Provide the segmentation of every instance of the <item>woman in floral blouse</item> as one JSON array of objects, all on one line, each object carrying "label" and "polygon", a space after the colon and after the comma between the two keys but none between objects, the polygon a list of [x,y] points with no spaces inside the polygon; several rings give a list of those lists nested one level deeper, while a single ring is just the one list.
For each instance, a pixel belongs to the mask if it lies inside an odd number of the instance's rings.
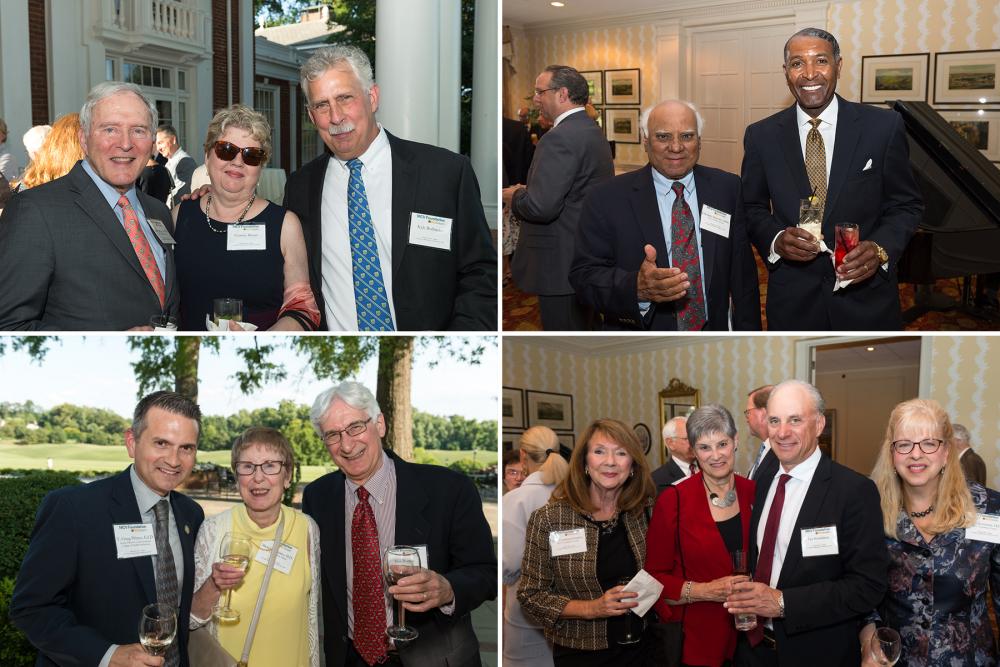
[{"label": "woman in floral blouse", "polygon": [[875,664],[869,643],[876,626],[889,626],[898,631],[902,639],[902,654],[898,664],[916,667],[997,665],[997,651],[987,612],[988,591],[992,590],[993,609],[1000,613],[1000,539],[977,515],[988,514],[1000,522],[1000,494],[974,483],[967,485],[960,466],[950,418],[936,401],[914,399],[897,405],[891,414],[886,436],[873,472],[873,478],[879,488],[887,545],[890,555],[887,595],[860,634],[866,666]]}]

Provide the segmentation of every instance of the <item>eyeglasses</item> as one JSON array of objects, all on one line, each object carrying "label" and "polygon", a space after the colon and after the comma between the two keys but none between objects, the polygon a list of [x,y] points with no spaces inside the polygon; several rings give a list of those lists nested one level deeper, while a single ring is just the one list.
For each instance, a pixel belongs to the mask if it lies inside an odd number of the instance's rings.
[{"label": "eyeglasses", "polygon": [[329,446],[333,446],[339,444],[342,440],[342,434],[345,433],[350,436],[357,436],[366,431],[368,423],[371,422],[371,417],[363,421],[353,422],[343,429],[339,430],[332,430],[323,434],[322,438],[325,444]]},{"label": "eyeglasses", "polygon": [[549,91],[557,90],[560,88],[558,87],[549,87],[551,88],[541,89],[534,89],[534,95],[536,96],[540,96]]},{"label": "eyeglasses", "polygon": [[237,154],[242,153],[244,163],[250,166],[258,166],[267,159],[267,153],[264,149],[256,147],[248,147],[242,148],[229,142],[219,140],[214,145],[214,151],[217,157],[222,160],[227,162],[235,159]]},{"label": "eyeglasses", "polygon": [[280,473],[285,465],[283,461],[266,461],[260,464],[254,464],[249,462],[241,461],[236,463],[234,468],[237,475],[244,476],[250,476],[255,474],[258,467],[267,475],[276,475]]},{"label": "eyeglasses", "polygon": [[505,476],[510,477],[517,478],[521,478],[525,477],[523,471],[515,469],[516,468],[512,468],[505,471]]},{"label": "eyeglasses", "polygon": [[909,454],[913,449],[915,445],[919,445],[920,451],[926,454],[932,454],[938,450],[944,441],[940,439],[925,439],[916,443],[912,441],[904,440],[893,441],[891,445],[896,452],[902,454]]}]

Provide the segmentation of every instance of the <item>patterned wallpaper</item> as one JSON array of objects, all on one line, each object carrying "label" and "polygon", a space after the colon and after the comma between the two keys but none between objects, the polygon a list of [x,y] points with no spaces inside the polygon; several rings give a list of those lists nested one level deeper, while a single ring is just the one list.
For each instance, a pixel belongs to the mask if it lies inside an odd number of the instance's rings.
[{"label": "patterned wallpaper", "polygon": [[[544,344],[544,337],[504,336],[502,384],[521,388],[572,394],[574,398],[574,430],[577,435],[591,420],[608,415],[632,424],[643,422],[654,431],[659,418],[656,395],[674,376],[701,391],[702,404],[713,402],[724,404],[736,417],[740,442],[746,443],[749,433],[742,415],[747,391],[759,385],[795,376],[795,337],[768,336],[736,337],[726,341],[698,342],[655,350],[604,356],[593,356],[554,349]],[[930,384],[927,396],[941,401],[955,420],[966,424],[972,435],[974,448],[985,458],[993,487],[1000,485],[1000,379],[995,360],[1000,359],[1000,336],[980,337],[932,336],[930,350]],[[740,447],[736,469],[749,468],[750,448]],[[650,457],[655,466],[659,458]]]}]

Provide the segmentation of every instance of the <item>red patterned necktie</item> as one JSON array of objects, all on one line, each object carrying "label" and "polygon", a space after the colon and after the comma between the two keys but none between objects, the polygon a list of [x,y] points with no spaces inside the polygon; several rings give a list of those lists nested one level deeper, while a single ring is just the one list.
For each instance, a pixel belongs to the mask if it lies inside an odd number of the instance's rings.
[{"label": "red patterned necktie", "polygon": [[368,502],[369,492],[362,486],[357,489],[358,503],[353,513],[352,526],[353,590],[352,600],[354,613],[354,642],[357,652],[368,665],[384,662],[387,656],[385,631],[387,627],[378,534],[373,510]]},{"label": "red patterned necktie", "polygon": [[143,269],[159,300],[162,309],[165,303],[165,285],[149,243],[140,226],[139,220],[126,195],[122,194],[118,201],[118,205],[123,209],[124,227],[138,258],[139,262]]},{"label": "red patterned necktie", "polygon": [[[785,494],[785,487],[791,476],[783,473],[779,478],[778,485],[767,517],[767,521],[757,564],[754,580],[770,586],[774,554]],[[763,631],[762,624],[758,623],[756,627],[748,632],[748,638],[752,646],[756,646],[763,638]]]},{"label": "red patterned necktie", "polygon": [[677,310],[677,323],[679,331],[699,331],[704,327],[707,319],[702,286],[701,269],[699,263],[697,239],[691,210],[684,198],[684,184],[675,181],[672,187],[675,197],[672,209],[671,222],[672,244],[671,249],[672,265],[687,274],[690,285],[687,294],[681,302],[683,305]]}]

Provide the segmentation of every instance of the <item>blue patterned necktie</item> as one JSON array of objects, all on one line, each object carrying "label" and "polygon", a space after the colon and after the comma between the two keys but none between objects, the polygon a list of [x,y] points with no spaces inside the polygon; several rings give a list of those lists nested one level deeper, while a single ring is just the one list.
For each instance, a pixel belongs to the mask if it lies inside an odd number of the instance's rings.
[{"label": "blue patterned necktie", "polygon": [[376,240],[367,197],[361,172],[363,165],[356,157],[346,163],[350,170],[347,195],[348,205],[349,232],[351,247],[353,281],[359,331],[394,331],[393,324],[381,271]]}]

